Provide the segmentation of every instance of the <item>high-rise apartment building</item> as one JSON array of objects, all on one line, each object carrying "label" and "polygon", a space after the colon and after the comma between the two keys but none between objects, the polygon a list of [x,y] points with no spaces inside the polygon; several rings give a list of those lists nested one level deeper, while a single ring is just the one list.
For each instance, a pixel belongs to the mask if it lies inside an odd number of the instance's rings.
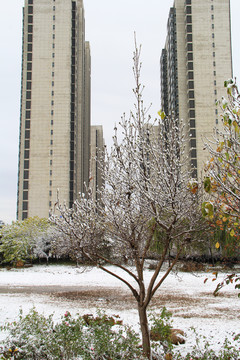
[{"label": "high-rise apartment building", "polygon": [[204,137],[210,138],[213,132],[214,127],[218,126],[219,118],[219,109],[215,102],[225,94],[224,81],[232,77],[231,29],[230,12],[230,0],[175,0],[173,6],[170,10],[167,27],[167,35],[165,47],[162,51],[161,60],[161,98],[162,108],[168,116],[172,115],[184,121],[189,129],[191,135],[189,143],[190,161],[193,171],[193,176],[200,178],[202,168],[208,157],[208,153],[203,150]]},{"label": "high-rise apartment building", "polygon": [[90,50],[89,43],[85,41],[85,26],[83,0],[25,0],[25,5],[23,9],[23,34],[20,133],[18,185],[17,216],[19,220],[32,216],[47,217],[56,200],[57,189],[59,189],[60,198],[70,207],[80,191],[84,190],[84,182],[88,183],[89,175],[90,140]]},{"label": "high-rise apartment building", "polygon": [[89,184],[92,190],[93,196],[93,198],[97,200],[98,196],[97,189],[101,189],[104,184],[101,167],[98,165],[101,163],[101,159],[104,153],[104,148],[105,144],[103,136],[103,127],[99,125],[93,125],[95,126],[91,126],[91,136],[90,155],[91,153],[90,162],[90,184]]}]

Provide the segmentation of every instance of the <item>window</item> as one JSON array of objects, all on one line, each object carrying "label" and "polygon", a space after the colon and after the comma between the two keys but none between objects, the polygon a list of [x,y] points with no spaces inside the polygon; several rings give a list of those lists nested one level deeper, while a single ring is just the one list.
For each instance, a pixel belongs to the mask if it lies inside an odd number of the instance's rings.
[{"label": "window", "polygon": [[28,110],[27,109],[25,116],[26,114],[25,118],[26,116],[26,119],[30,119],[31,117],[30,118],[31,112]]},{"label": "window", "polygon": [[195,106],[195,101],[194,100],[190,100],[189,102],[189,106],[190,108],[194,108]]},{"label": "window", "polygon": [[55,25],[53,25],[53,30],[55,30]]},{"label": "window", "polygon": [[192,148],[196,148],[196,139],[191,139],[190,141],[190,145]]},{"label": "window", "polygon": [[53,120],[51,120],[51,125],[53,125]]},{"label": "window", "polygon": [[186,9],[186,14],[191,14],[192,13],[191,10],[191,6],[187,6]]},{"label": "window", "polygon": [[33,33],[33,26],[32,25],[28,25],[28,33]]},{"label": "window", "polygon": [[214,93],[216,96],[217,94],[217,90],[215,88]]},{"label": "window", "polygon": [[52,202],[50,200],[49,202],[49,207],[53,206],[52,205]]},{"label": "window", "polygon": [[25,129],[30,129],[30,120],[25,120]]},{"label": "window", "polygon": [[28,52],[32,52],[32,44],[28,44],[27,49]]},{"label": "window", "polygon": [[52,160],[50,160],[50,165],[52,165]]},{"label": "window", "polygon": [[27,82],[26,86],[27,90],[31,90],[31,82]]},{"label": "window", "polygon": [[51,177],[52,175],[52,171],[51,169],[49,173],[50,175]]},{"label": "window", "polygon": [[52,61],[52,67],[56,66],[55,65],[54,61],[53,63]]},{"label": "window", "polygon": [[218,109],[215,109],[215,114],[218,115]]},{"label": "window", "polygon": [[55,56],[55,53],[52,53],[52,58],[56,57]]},{"label": "window", "polygon": [[216,85],[216,80],[214,80],[214,84],[216,87],[217,83]]},{"label": "window", "polygon": [[213,75],[216,76],[216,71],[215,72],[214,70]]},{"label": "window", "polygon": [[53,130],[51,130],[51,135],[53,135]]},{"label": "window", "polygon": [[31,109],[31,101],[26,101],[26,109]]},{"label": "window", "polygon": [[32,63],[27,63],[27,70],[30,71],[32,70]]},{"label": "window", "polygon": [[53,42],[52,46],[53,50],[55,48],[55,44]]},{"label": "window", "polygon": [[28,200],[28,191],[23,191],[23,200]]},{"label": "window", "polygon": [[189,81],[188,84],[188,88],[190,89],[194,89],[194,81]]},{"label": "window", "polygon": [[52,38],[55,39],[55,34],[54,35],[53,33]]},{"label": "window", "polygon": [[195,128],[195,120],[191,119],[190,122],[190,128]]},{"label": "window", "polygon": [[213,41],[212,46],[214,49],[215,47],[215,43]]},{"label": "window", "polygon": [[191,15],[187,15],[186,19],[186,23],[189,24],[193,23],[192,22],[192,16]]},{"label": "window", "polygon": [[30,145],[30,141],[29,140],[25,140],[25,149],[29,149]]},{"label": "window", "polygon": [[54,111],[52,109],[51,111],[51,115],[54,115]]},{"label": "window", "polygon": [[216,119],[216,125],[218,125],[218,119]]},{"label": "window", "polygon": [[187,34],[187,42],[192,42],[192,34]]},{"label": "window", "polygon": [[23,201],[23,210],[26,210],[24,211],[28,210],[28,202],[27,201]]},{"label": "window", "polygon": [[28,17],[28,23],[31,24],[33,23],[33,17],[34,16],[30,15]]},{"label": "window", "polygon": [[31,72],[27,72],[27,80],[31,80],[32,78],[32,73]]},{"label": "window", "polygon": [[212,24],[212,29],[214,29],[214,24]]},{"label": "window", "polygon": [[28,6],[28,14],[33,14],[33,6]]},{"label": "window", "polygon": [[213,21],[214,19],[214,15],[212,13],[211,18]]},{"label": "window", "polygon": [[24,181],[23,184],[23,188],[24,190],[28,189],[28,181]]},{"label": "window", "polygon": [[32,37],[33,39],[32,35],[33,34],[28,34],[28,42],[32,42]]},{"label": "window", "polygon": [[[49,194],[50,198],[52,195],[52,191],[50,189]],[[51,206],[51,205],[50,204],[50,206]]]},{"label": "window", "polygon": [[55,11],[55,6],[53,6],[53,11]]},{"label": "window", "polygon": [[193,71],[189,71],[188,74],[188,79],[192,80],[194,78],[193,73]]},{"label": "window", "polygon": [[196,158],[197,157],[197,153],[196,149],[192,149],[191,152],[191,156],[192,158]]},{"label": "window", "polygon": [[30,139],[30,130],[26,129],[25,132],[25,139]]},{"label": "window", "polygon": [[215,52],[213,52],[213,57],[215,57]]},{"label": "window", "polygon": [[50,186],[52,186],[52,180],[50,180],[49,183]]},{"label": "window", "polygon": [[26,97],[27,99],[31,99],[31,91],[27,91],[26,93]]},{"label": "window", "polygon": [[214,60],[213,62],[213,66],[215,67],[216,66],[216,62]]},{"label": "window", "polygon": [[216,37],[215,36],[213,32],[212,34],[212,38]]},{"label": "window", "polygon": [[22,220],[23,220],[27,219],[28,213],[27,212],[23,212],[22,215]]},{"label": "window", "polygon": [[193,51],[193,45],[190,43],[188,43],[187,46],[187,51]]},{"label": "window", "polygon": [[52,94],[53,97],[54,95],[54,91],[53,90],[51,94]]},{"label": "window", "polygon": [[28,0],[28,4],[33,4],[33,0]]},{"label": "window", "polygon": [[190,118],[195,118],[195,110],[190,110],[189,113]]},{"label": "window", "polygon": [[195,159],[191,159],[191,164],[193,168],[197,168],[197,160]]},{"label": "window", "polygon": [[214,10],[214,6],[212,4],[211,6],[211,10],[213,11]]},{"label": "window", "polygon": [[24,169],[29,169],[29,160],[24,160]]},{"label": "window", "polygon": [[29,158],[29,150],[25,150],[24,153],[24,158],[27,159]]},{"label": "window", "polygon": [[24,170],[24,179],[28,179],[29,177],[29,171],[28,170]]},{"label": "window", "polygon": [[52,77],[54,77],[54,72],[52,72]]},{"label": "window", "polygon": [[27,61],[32,61],[32,53],[28,53],[27,56]]},{"label": "window", "polygon": [[187,30],[188,34],[190,32],[192,32],[192,25],[187,25]]},{"label": "window", "polygon": [[50,140],[50,145],[53,145],[53,140]]},{"label": "window", "polygon": [[188,70],[193,70],[193,62],[188,62]]},{"label": "window", "polygon": [[189,99],[195,98],[194,97],[194,91],[189,91]]},{"label": "window", "polygon": [[51,103],[52,107],[54,105],[54,101],[52,99]]},{"label": "window", "polygon": [[193,53],[188,53],[187,56],[188,61],[191,60],[193,60]]},{"label": "window", "polygon": [[55,15],[53,15],[53,19],[55,22]]},{"label": "window", "polygon": [[194,129],[190,129],[190,133],[191,137],[195,138],[196,136],[196,130]]},{"label": "window", "polygon": [[52,86],[54,86],[54,81],[52,81]]}]

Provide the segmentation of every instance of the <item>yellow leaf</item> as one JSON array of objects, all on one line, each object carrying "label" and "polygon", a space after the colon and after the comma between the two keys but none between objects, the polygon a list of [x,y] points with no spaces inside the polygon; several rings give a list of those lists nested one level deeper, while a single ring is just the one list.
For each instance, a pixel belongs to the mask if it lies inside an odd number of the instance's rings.
[{"label": "yellow leaf", "polygon": [[233,229],[232,229],[230,233],[231,236],[234,236],[235,233]]},{"label": "yellow leaf", "polygon": [[216,249],[219,249],[220,245],[218,241],[215,245]]},{"label": "yellow leaf", "polygon": [[225,222],[227,221],[227,218],[225,217],[223,217],[222,221]]}]

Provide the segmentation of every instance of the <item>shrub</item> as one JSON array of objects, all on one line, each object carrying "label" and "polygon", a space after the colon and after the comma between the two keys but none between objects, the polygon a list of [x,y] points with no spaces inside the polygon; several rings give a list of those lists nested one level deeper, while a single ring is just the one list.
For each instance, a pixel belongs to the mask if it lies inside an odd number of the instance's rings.
[{"label": "shrub", "polygon": [[114,317],[107,317],[104,313],[99,313],[97,318],[90,316],[91,321],[87,324],[86,320],[79,315],[75,318],[68,312],[62,317],[61,322],[54,324],[52,315],[46,318],[33,309],[24,317],[20,311],[19,320],[2,328],[3,330],[7,330],[9,334],[0,351],[1,360],[9,359],[24,360],[32,359],[39,360],[57,360],[61,359],[68,360],[78,359],[87,360],[100,360],[127,359],[131,360],[143,358],[139,345],[140,339],[131,328],[121,325],[121,322],[114,320]]}]

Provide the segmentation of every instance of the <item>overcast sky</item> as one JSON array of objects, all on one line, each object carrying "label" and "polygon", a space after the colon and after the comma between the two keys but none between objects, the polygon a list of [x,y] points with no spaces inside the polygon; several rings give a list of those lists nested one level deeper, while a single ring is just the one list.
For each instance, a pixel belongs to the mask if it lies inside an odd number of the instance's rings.
[{"label": "overcast sky", "polygon": [[[104,136],[107,143],[111,143],[112,131],[114,126],[120,119],[123,112],[129,113],[134,100],[132,93],[134,83],[132,73],[132,56],[134,45],[134,31],[136,31],[138,42],[142,44],[142,60],[143,64],[142,81],[146,85],[145,94],[146,104],[152,103],[151,113],[154,118],[160,107],[160,78],[159,61],[161,50],[164,46],[166,34],[166,25],[170,6],[173,4],[173,0],[84,0],[86,28],[86,40],[90,40],[92,61],[92,124],[102,124],[104,128]],[[16,209],[19,126],[21,66],[22,13],[23,0],[9,0],[1,3],[0,23],[0,130],[0,220],[9,223],[15,219]],[[240,0],[231,0],[232,16],[232,35],[234,76],[240,79],[240,47],[239,43],[240,25],[239,19],[240,11]]]}]

